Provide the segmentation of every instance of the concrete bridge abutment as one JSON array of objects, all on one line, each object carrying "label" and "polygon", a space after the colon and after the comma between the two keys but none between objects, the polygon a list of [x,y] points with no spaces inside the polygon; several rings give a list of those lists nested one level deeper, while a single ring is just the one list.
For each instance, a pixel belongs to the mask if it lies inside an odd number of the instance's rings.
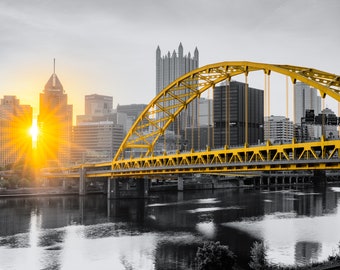
[{"label": "concrete bridge abutment", "polygon": [[126,178],[108,178],[107,191],[107,199],[133,198],[144,198],[148,197],[149,193],[149,182],[150,182],[148,178],[136,178],[132,179]]}]

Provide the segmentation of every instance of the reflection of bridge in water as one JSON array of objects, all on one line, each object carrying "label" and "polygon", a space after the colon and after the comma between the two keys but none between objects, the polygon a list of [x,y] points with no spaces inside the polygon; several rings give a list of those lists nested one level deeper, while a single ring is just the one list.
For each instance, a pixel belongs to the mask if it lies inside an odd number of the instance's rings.
[{"label": "reflection of bridge in water", "polygon": [[104,177],[108,179],[109,197],[115,197],[119,189],[119,179],[130,178],[143,179],[136,182],[142,196],[147,193],[149,179],[167,177],[179,179],[178,184],[179,190],[183,189],[183,175],[205,174],[209,175],[251,173],[258,175],[268,172],[313,172],[319,177],[329,170],[335,171],[340,169],[339,156],[340,140],[325,140],[323,135],[319,141],[307,142],[297,142],[294,138],[290,144],[272,144],[268,142],[262,145],[252,146],[248,145],[248,106],[245,106],[245,118],[244,129],[245,145],[240,148],[232,148],[227,145],[222,149],[213,149],[208,145],[205,151],[178,152],[171,154],[165,152],[161,155],[157,155],[155,149],[157,142],[165,133],[170,125],[174,123],[178,115],[187,108],[189,104],[207,90],[224,81],[230,81],[232,77],[244,74],[246,91],[244,101],[248,105],[248,76],[249,72],[263,71],[265,76],[265,111],[269,112],[269,100],[270,95],[269,82],[270,74],[274,72],[284,75],[291,79],[293,85],[299,81],[318,89],[322,98],[329,96],[339,102],[340,80],[339,76],[310,68],[285,65],[276,65],[247,62],[224,62],[205,66],[192,71],[179,78],[169,85],[152,100],[136,121],[125,138],[112,162],[92,164],[82,164],[74,167],[64,168],[61,174],[50,171],[45,177],[80,178],[80,194],[85,194],[86,179]]}]

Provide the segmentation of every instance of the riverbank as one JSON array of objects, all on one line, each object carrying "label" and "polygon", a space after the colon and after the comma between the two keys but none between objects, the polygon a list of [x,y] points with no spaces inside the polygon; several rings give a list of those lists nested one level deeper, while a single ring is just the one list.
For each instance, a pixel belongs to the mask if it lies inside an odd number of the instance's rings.
[{"label": "riverbank", "polygon": [[75,190],[63,190],[62,188],[58,187],[30,187],[28,188],[4,189],[0,190],[0,198],[2,197],[6,198],[7,197],[26,197],[43,196],[47,196],[68,195],[78,195],[79,192]]}]

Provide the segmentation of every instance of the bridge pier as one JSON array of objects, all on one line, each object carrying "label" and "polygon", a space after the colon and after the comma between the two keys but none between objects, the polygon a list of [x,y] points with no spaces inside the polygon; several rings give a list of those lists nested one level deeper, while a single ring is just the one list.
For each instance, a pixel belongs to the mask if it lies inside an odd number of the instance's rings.
[{"label": "bridge pier", "polygon": [[183,191],[184,190],[184,186],[183,177],[179,176],[178,175],[177,188],[178,191]]},{"label": "bridge pier", "polygon": [[107,191],[107,199],[115,199],[119,198],[119,180],[116,178],[110,178],[109,176],[108,180]]},{"label": "bridge pier", "polygon": [[63,179],[62,182],[62,190],[65,191],[67,190],[67,183],[66,179]]},{"label": "bridge pier", "polygon": [[214,189],[218,188],[218,178],[216,176],[212,176],[212,181],[211,179],[212,183],[212,189]]},{"label": "bridge pier", "polygon": [[134,180],[138,182],[136,182],[137,192],[137,196],[140,197],[147,197],[149,194],[149,180],[148,178],[144,178],[142,179],[138,179]]},{"label": "bridge pier", "polygon": [[327,185],[327,181],[326,172],[321,170],[314,170],[313,175],[311,178],[311,180],[314,186],[323,186]]},{"label": "bridge pier", "polygon": [[83,167],[81,167],[80,170],[79,175],[80,173],[79,184],[79,195],[81,196],[86,195],[86,169]]},{"label": "bridge pier", "polygon": [[[149,194],[149,178],[133,179],[124,178],[126,179],[112,178],[108,178],[107,191],[107,199],[131,198],[144,198],[148,196]],[[131,186],[131,181],[135,181],[135,187]]]}]

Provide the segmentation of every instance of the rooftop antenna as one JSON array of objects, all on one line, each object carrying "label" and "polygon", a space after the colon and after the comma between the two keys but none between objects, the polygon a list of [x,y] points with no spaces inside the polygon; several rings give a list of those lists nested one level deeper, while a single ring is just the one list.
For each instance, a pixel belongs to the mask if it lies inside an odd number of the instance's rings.
[{"label": "rooftop antenna", "polygon": [[55,76],[56,78],[55,71],[55,57],[53,60],[53,80],[52,84],[54,88],[56,85],[56,80]]}]

